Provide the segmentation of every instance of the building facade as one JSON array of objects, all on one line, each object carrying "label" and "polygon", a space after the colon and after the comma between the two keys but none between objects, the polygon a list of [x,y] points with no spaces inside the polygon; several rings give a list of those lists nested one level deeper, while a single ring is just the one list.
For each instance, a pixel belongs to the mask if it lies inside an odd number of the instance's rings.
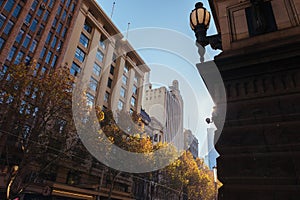
[{"label": "building facade", "polygon": [[174,80],[172,84],[173,85],[169,87],[170,91],[165,87],[155,88],[157,89],[152,89],[151,86],[148,88],[146,90],[143,101],[143,107],[147,113],[151,116],[155,117],[162,125],[164,134],[162,142],[173,142],[178,149],[184,149],[183,130],[183,101],[180,93],[178,81]]},{"label": "building facade", "polygon": [[[76,77],[80,75],[87,91],[87,102],[91,105],[97,105],[104,109],[121,110],[140,113],[144,78],[144,73],[151,71],[126,40],[122,40],[121,33],[94,0],[63,0],[59,1],[51,0],[40,1],[36,0],[1,0],[0,5],[0,74],[1,78],[5,77],[8,66],[15,64],[36,62],[36,73],[45,74],[51,69],[66,65],[70,68],[70,73]],[[125,175],[117,177],[114,183],[114,187],[110,193],[110,188],[112,184],[112,178],[107,172],[107,168],[93,158],[84,148],[78,145],[77,152],[83,159],[75,156],[63,163],[57,163],[50,175],[35,180],[20,197],[25,199],[106,199],[111,192],[111,199],[133,199],[132,188],[132,179]],[[0,189],[0,199],[4,199],[11,170],[11,165],[4,166],[5,153],[0,152],[1,158]],[[0,144],[0,150],[12,143]],[[114,39],[110,38],[115,34],[120,34]]]},{"label": "building facade", "polygon": [[[217,160],[219,180],[224,183],[219,192],[219,200],[258,199],[298,199],[300,195],[299,184],[300,154],[299,141],[300,109],[299,105],[300,93],[299,80],[300,36],[300,4],[299,0],[247,1],[240,1],[232,0],[218,1],[210,0],[211,7],[218,30],[222,37],[223,52],[214,58],[223,79],[227,95],[227,114],[224,129],[215,131],[217,135],[221,134],[216,146],[220,156]],[[214,120],[216,127],[220,128],[217,111]],[[216,102],[217,110],[222,107],[224,102]],[[217,100],[216,96],[212,93],[213,98]]]},{"label": "building facade", "polygon": [[190,151],[193,156],[194,159],[198,158],[199,150],[198,151],[199,147],[198,148],[199,144],[198,140],[195,135],[193,135],[191,130],[184,130],[185,145],[185,149],[189,151]]}]

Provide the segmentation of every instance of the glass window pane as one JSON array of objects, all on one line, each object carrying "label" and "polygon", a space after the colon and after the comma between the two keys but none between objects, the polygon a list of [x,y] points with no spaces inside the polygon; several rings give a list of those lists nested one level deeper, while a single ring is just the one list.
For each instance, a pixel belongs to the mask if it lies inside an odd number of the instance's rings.
[{"label": "glass window pane", "polygon": [[99,82],[95,79],[91,77],[90,82],[90,88],[92,91],[96,91],[98,83]]},{"label": "glass window pane", "polygon": [[30,42],[31,38],[31,36],[27,34],[26,35],[26,36],[23,42],[22,46],[26,48],[27,48]]},{"label": "glass window pane", "polygon": [[118,105],[118,109],[120,110],[124,109],[123,108],[124,103],[120,100],[119,99]]},{"label": "glass window pane", "polygon": [[17,43],[21,43],[20,42],[24,33],[24,30],[21,29],[16,38]]},{"label": "glass window pane", "polygon": [[80,37],[80,42],[86,49],[88,47],[89,41],[88,37],[86,36],[82,33]]},{"label": "glass window pane", "polygon": [[4,32],[7,36],[9,34],[14,24],[13,22],[9,20],[4,30]]},{"label": "glass window pane", "polygon": [[75,54],[75,57],[81,62],[83,62],[85,58],[85,54],[81,49],[77,47]]},{"label": "glass window pane", "polygon": [[34,39],[30,47],[30,52],[34,52],[36,48],[37,44],[37,41],[35,40]]},{"label": "glass window pane", "polygon": [[73,62],[71,67],[70,70],[70,74],[74,76],[77,76],[78,73],[80,73],[80,66]]},{"label": "glass window pane", "polygon": [[103,54],[99,49],[96,54],[96,57],[101,63],[103,60],[104,55]]},{"label": "glass window pane", "polygon": [[15,1],[13,0],[8,0],[5,5],[4,8],[7,12],[10,12],[12,9],[15,3]]},{"label": "glass window pane", "polygon": [[123,84],[126,85],[127,85],[127,78],[123,73],[122,80]]},{"label": "glass window pane", "polygon": [[4,39],[0,37],[0,50],[1,50],[5,42],[5,40]]},{"label": "glass window pane", "polygon": [[38,22],[36,19],[34,19],[31,24],[30,29],[30,30],[34,32],[36,30]]},{"label": "glass window pane", "polygon": [[1,29],[6,19],[6,17],[4,15],[0,14],[0,27]]},{"label": "glass window pane", "polygon": [[45,63],[49,64],[52,54],[52,53],[50,50],[47,54],[45,61]]},{"label": "glass window pane", "polygon": [[94,63],[93,72],[95,75],[100,76],[101,71],[101,67],[96,63]]},{"label": "glass window pane", "polygon": [[94,96],[92,94],[88,93],[86,93],[87,101],[87,105],[89,106],[93,106],[94,102]]},{"label": "glass window pane", "polygon": [[21,61],[24,55],[24,53],[20,51],[19,51],[15,59],[14,65],[15,64],[19,64]]},{"label": "glass window pane", "polygon": [[13,57],[16,50],[16,48],[14,47],[12,47],[8,55],[7,60],[11,61]]},{"label": "glass window pane", "polygon": [[13,14],[11,15],[14,16],[16,19],[19,15],[22,7],[18,4],[14,10]]},{"label": "glass window pane", "polygon": [[122,87],[121,86],[120,95],[121,97],[125,98],[125,89]]}]

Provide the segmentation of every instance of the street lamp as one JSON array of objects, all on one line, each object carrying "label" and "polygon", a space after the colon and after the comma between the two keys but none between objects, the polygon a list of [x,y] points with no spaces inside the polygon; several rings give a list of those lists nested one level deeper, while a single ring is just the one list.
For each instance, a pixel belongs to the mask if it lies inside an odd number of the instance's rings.
[{"label": "street lamp", "polygon": [[220,34],[209,36],[207,36],[207,30],[209,27],[210,20],[211,18],[211,14],[203,7],[203,3],[199,2],[195,4],[195,7],[190,14],[190,25],[192,29],[195,33],[196,39],[196,44],[198,48],[198,52],[200,56],[200,60],[202,64],[204,61],[205,47],[209,44],[211,45],[212,49],[216,50],[217,49],[223,50],[222,49],[221,37]]}]

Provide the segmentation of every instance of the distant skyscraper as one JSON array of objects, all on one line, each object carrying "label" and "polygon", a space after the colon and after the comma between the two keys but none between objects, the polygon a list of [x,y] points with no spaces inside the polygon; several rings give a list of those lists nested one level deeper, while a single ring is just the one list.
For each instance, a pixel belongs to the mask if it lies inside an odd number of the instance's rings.
[{"label": "distant skyscraper", "polygon": [[215,128],[208,128],[207,131],[207,155],[205,156],[205,160],[207,163],[210,169],[213,169],[214,166],[216,166],[216,159],[219,155],[214,146],[214,138],[215,132],[214,134]]},{"label": "distant skyscraper", "polygon": [[190,151],[194,158],[195,160],[198,156],[198,147],[199,143],[198,140],[195,135],[193,135],[191,130],[185,130],[184,133],[185,142],[184,146],[185,144],[185,149],[189,151]]},{"label": "distant skyscraper", "polygon": [[143,107],[149,115],[154,117],[163,125],[164,137],[163,141],[173,142],[179,150],[184,148],[183,135],[183,101],[180,93],[178,81],[174,80],[172,84],[173,85],[169,87],[169,91],[166,87],[155,88],[157,89],[152,89],[150,84],[143,98]]}]

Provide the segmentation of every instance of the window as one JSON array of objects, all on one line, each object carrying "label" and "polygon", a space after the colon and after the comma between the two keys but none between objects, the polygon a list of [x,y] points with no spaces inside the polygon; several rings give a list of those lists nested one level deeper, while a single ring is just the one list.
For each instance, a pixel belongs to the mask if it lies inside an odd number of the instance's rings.
[{"label": "window", "polygon": [[11,15],[16,18],[19,16],[21,10],[21,6],[18,4],[14,10],[13,14]]},{"label": "window", "polygon": [[110,77],[108,80],[107,87],[111,88],[112,86],[112,79]]},{"label": "window", "polygon": [[91,33],[92,31],[92,27],[86,22],[85,21],[84,28],[88,33]]},{"label": "window", "polygon": [[31,24],[30,29],[33,33],[35,30],[36,30],[38,22],[36,19],[34,19]]},{"label": "window", "polygon": [[80,62],[83,62],[85,58],[85,54],[81,49],[77,47],[76,51],[75,56]]},{"label": "window", "polygon": [[24,55],[24,53],[20,51],[19,51],[15,59],[14,64],[19,64],[21,61]]},{"label": "window", "polygon": [[0,14],[0,29],[2,27],[6,19],[6,17],[4,15]]},{"label": "window", "polygon": [[131,105],[134,107],[136,103],[136,101],[135,97],[131,97]]},{"label": "window", "polygon": [[96,63],[94,63],[93,72],[95,75],[100,76],[101,71],[101,67]]},{"label": "window", "polygon": [[133,95],[136,95],[137,93],[137,88],[134,84],[132,89]]},{"label": "window", "polygon": [[9,20],[4,30],[4,32],[6,35],[10,34],[10,32],[14,24],[13,22]]},{"label": "window", "polygon": [[101,36],[100,42],[99,40],[99,44],[103,50],[104,48],[105,50],[106,46],[105,41]]},{"label": "window", "polygon": [[62,6],[59,6],[59,7],[56,14],[58,17],[60,15],[62,8]]},{"label": "window", "polygon": [[51,46],[52,48],[56,48],[55,47],[57,41],[57,37],[55,35],[52,41]]},{"label": "window", "polygon": [[56,29],[56,32],[59,34],[63,25],[61,24],[63,23],[59,23],[59,24]]},{"label": "window", "polygon": [[26,56],[25,59],[25,64],[28,65],[29,65],[31,61],[31,57],[30,56]]},{"label": "window", "polygon": [[134,82],[138,83],[136,82],[138,82],[138,77],[136,75],[134,78]]},{"label": "window", "polygon": [[57,22],[57,18],[54,18],[53,22],[52,23],[52,27],[55,27]]},{"label": "window", "polygon": [[21,43],[20,42],[24,33],[24,30],[21,29],[16,38],[17,43]]},{"label": "window", "polygon": [[8,55],[7,60],[11,61],[13,57],[16,50],[16,48],[14,47],[12,47]]},{"label": "window", "polygon": [[50,41],[52,34],[53,33],[49,32],[46,39],[45,43],[48,44]]},{"label": "window", "polygon": [[51,63],[51,67],[54,67],[56,64],[57,59],[57,55],[54,55],[54,56]]},{"label": "window", "polygon": [[100,50],[97,50],[96,57],[101,63],[103,60],[104,55],[103,54]]},{"label": "window", "polygon": [[0,80],[2,80],[7,71],[8,67],[5,65],[4,64],[1,71],[0,69]]},{"label": "window", "polygon": [[52,52],[50,51],[48,51],[45,61],[45,63],[49,64],[52,54]]},{"label": "window", "polygon": [[44,47],[41,52],[40,55],[41,60],[44,56],[46,51],[46,48]]},{"label": "window", "polygon": [[266,2],[262,2],[252,6],[245,9],[249,34],[251,36],[259,35],[262,34],[275,31],[277,30],[276,22],[274,16],[271,4],[272,3],[268,1]]},{"label": "window", "polygon": [[34,11],[37,7],[38,3],[39,2],[35,0],[32,5],[31,7],[32,8],[30,9]]},{"label": "window", "polygon": [[30,42],[31,38],[31,36],[27,34],[26,35],[26,36],[23,42],[22,46],[26,48],[27,48]]},{"label": "window", "polygon": [[126,90],[122,87],[121,86],[120,92],[120,96],[124,98],[125,98],[125,94]]},{"label": "window", "polygon": [[124,73],[128,73],[129,69],[129,68],[126,64],[124,68]]},{"label": "window", "polygon": [[37,41],[35,40],[34,39],[30,47],[30,52],[32,52],[32,54],[35,50],[37,45]]},{"label": "window", "polygon": [[80,38],[80,42],[86,49],[88,47],[89,41],[88,37],[86,36],[82,33],[81,34]]},{"label": "window", "polygon": [[96,91],[97,89],[98,81],[95,79],[91,77],[90,82],[90,88],[92,91]]},{"label": "window", "polygon": [[56,49],[57,49],[58,52],[60,50],[62,45],[62,41],[60,40],[58,44]]},{"label": "window", "polygon": [[53,6],[54,0],[50,0],[49,5],[50,8],[54,7]]},{"label": "window", "polygon": [[104,96],[104,102],[106,102],[106,104],[109,100],[109,96],[110,96],[109,92],[106,91],[105,95]]},{"label": "window", "polygon": [[5,42],[5,40],[4,39],[0,37],[0,50],[1,50]]},{"label": "window", "polygon": [[93,106],[94,102],[94,96],[92,94],[88,93],[86,93],[87,101],[87,105],[91,107]]},{"label": "window", "polygon": [[111,65],[110,70],[110,74],[113,75],[114,73],[114,66]]},{"label": "window", "polygon": [[121,110],[123,109],[124,103],[120,100],[119,99],[118,105],[118,109]]},{"label": "window", "polygon": [[24,22],[28,27],[30,23],[32,17],[31,14],[27,14],[27,15]]},{"label": "window", "polygon": [[13,0],[8,0],[4,7],[4,9],[8,12],[10,12],[12,9],[15,3],[15,1]]},{"label": "window", "polygon": [[45,23],[48,19],[49,15],[49,11],[47,10],[46,9],[44,16],[43,17],[43,21],[45,21]]},{"label": "window", "polygon": [[67,13],[66,10],[64,10],[61,18],[63,21],[67,18],[66,17]]},{"label": "window", "polygon": [[38,9],[37,16],[41,16],[43,12],[43,9],[41,7]]},{"label": "window", "polygon": [[127,85],[127,78],[123,73],[122,80],[123,84],[126,85]]},{"label": "window", "polygon": [[64,27],[64,28],[61,34],[62,37],[66,37],[65,36],[67,30],[67,27]]},{"label": "window", "polygon": [[131,115],[132,115],[134,111],[131,107],[129,112],[130,114]]},{"label": "window", "polygon": [[78,73],[80,73],[80,68],[78,64],[77,66],[77,64],[73,62],[71,67],[70,72],[73,76],[77,76]]}]

